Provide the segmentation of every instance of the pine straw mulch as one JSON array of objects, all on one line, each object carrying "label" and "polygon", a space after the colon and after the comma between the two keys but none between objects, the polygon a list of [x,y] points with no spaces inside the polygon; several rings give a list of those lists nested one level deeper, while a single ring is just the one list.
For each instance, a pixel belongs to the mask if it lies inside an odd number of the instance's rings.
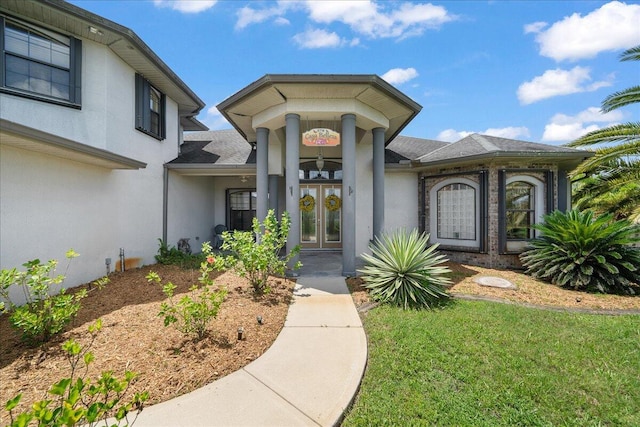
[{"label": "pine straw mulch", "polygon": [[[451,277],[453,284],[448,291],[456,298],[481,299],[515,303],[531,306],[562,310],[573,310],[597,313],[617,314],[634,313],[640,314],[640,286],[635,296],[627,296],[595,294],[566,289],[535,279],[519,271],[486,268],[450,262],[446,264],[452,271]],[[361,311],[365,311],[371,307],[372,303],[361,278],[349,278],[347,282],[356,305]],[[517,286],[515,290],[482,286],[474,282],[474,279],[482,276],[498,277],[508,280]]]},{"label": "pine straw mulch", "polygon": [[[22,343],[17,332],[11,328],[6,315],[0,317],[0,425],[4,425],[9,421],[3,408],[6,401],[19,393],[24,393],[19,411],[26,409],[31,403],[45,398],[47,389],[56,382],[70,374],[69,366],[60,347],[65,340],[72,338],[81,343],[87,343],[90,337],[87,328],[98,318],[102,319],[103,326],[91,348],[96,360],[91,365],[87,377],[95,380],[101,371],[110,370],[120,379],[127,369],[138,373],[138,378],[127,394],[147,390],[151,396],[146,405],[161,402],[193,390],[240,369],[263,354],[271,345],[283,327],[291,300],[294,282],[277,278],[270,278],[271,293],[261,297],[254,297],[247,280],[228,272],[216,275],[215,284],[227,287],[229,292],[205,339],[199,342],[188,339],[173,327],[164,327],[162,318],[158,316],[161,302],[165,299],[160,286],[149,284],[145,278],[150,270],[156,271],[165,283],[171,280],[177,287],[175,297],[179,299],[199,277],[199,270],[182,270],[175,266],[154,265],[109,275],[110,283],[103,289],[92,288],[82,303],[82,307],[72,325],[62,335],[34,349]],[[245,340],[238,340],[238,327],[244,328]],[[258,323],[257,316],[262,316],[263,325]]]}]

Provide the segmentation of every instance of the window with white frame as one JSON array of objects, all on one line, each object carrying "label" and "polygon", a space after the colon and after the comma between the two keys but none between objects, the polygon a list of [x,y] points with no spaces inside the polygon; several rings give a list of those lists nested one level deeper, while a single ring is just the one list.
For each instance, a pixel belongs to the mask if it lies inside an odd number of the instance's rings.
[{"label": "window with white frame", "polygon": [[535,238],[539,234],[532,226],[537,223],[541,222],[544,212],[544,183],[540,180],[532,176],[522,175],[518,176],[512,176],[506,179],[504,210],[505,217],[504,231],[506,239],[507,252],[520,251],[524,249],[528,240]]},{"label": "window with white frame", "polygon": [[430,232],[432,241],[447,245],[479,248],[479,184],[466,178],[456,177],[441,181],[430,190]]},{"label": "window with white frame", "polygon": [[535,203],[536,197],[535,190],[535,186],[527,182],[521,181],[514,181],[506,185],[506,198],[505,202],[506,210],[506,236],[507,240],[527,240],[533,238],[533,230],[531,227],[535,222]]},{"label": "window with white frame", "polygon": [[79,107],[81,99],[81,41],[72,37],[63,35],[52,31],[19,21],[10,19],[0,16],[0,24],[2,33],[0,39],[0,48],[2,54],[0,58],[0,88],[4,92],[72,106]]}]

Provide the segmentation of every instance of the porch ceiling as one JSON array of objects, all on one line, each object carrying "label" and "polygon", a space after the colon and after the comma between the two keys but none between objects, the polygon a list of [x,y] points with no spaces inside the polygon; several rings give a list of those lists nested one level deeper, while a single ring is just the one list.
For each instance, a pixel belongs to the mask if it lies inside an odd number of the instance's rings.
[{"label": "porch ceiling", "polygon": [[274,130],[285,126],[285,115],[289,113],[300,114],[303,127],[312,123],[323,122],[338,131],[342,115],[349,113],[356,114],[356,125],[366,131],[376,127],[386,127],[385,142],[390,142],[421,110],[421,106],[376,75],[272,75],[268,74],[233,95],[221,103],[217,107],[224,117],[250,142],[256,141],[255,128],[261,126]]}]

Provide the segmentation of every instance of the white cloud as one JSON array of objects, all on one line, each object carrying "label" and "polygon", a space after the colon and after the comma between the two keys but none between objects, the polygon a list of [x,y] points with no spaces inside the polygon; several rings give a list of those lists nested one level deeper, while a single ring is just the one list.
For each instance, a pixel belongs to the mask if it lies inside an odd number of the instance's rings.
[{"label": "white cloud", "polygon": [[574,116],[571,116],[560,113],[554,115],[546,126],[541,140],[549,142],[567,142],[578,138],[589,132],[597,130],[601,127],[598,123],[608,125],[615,124],[623,119],[623,113],[619,111],[614,111],[607,113],[602,113],[600,109],[596,107],[591,107],[580,112]]},{"label": "white cloud", "polygon": [[330,32],[320,29],[313,30],[308,30],[302,33],[296,34],[293,39],[299,47],[311,49],[320,48],[339,47],[337,46],[347,43],[334,32]]},{"label": "white cloud", "polygon": [[548,23],[544,22],[537,22],[529,24],[528,24],[524,26],[524,32],[525,34],[532,33],[537,33],[541,32],[542,29],[548,26]]},{"label": "white cloud", "polygon": [[381,76],[384,80],[391,84],[401,84],[413,79],[417,77],[418,73],[415,68],[408,68],[404,69],[400,68],[395,68],[388,71]]},{"label": "white cloud", "polygon": [[215,106],[207,108],[206,113],[204,118],[199,117],[197,118],[212,130],[229,129],[231,126],[229,122],[225,119]]},{"label": "white cloud", "polygon": [[185,13],[198,13],[209,9],[214,6],[217,2],[217,0],[154,0],[154,4],[158,7],[168,7],[175,10]]},{"label": "white cloud", "polygon": [[478,133],[497,137],[513,139],[526,138],[530,138],[530,133],[527,127],[507,127],[503,128],[489,128],[484,131],[479,132],[473,131],[457,131],[453,129],[447,129],[439,133],[436,139],[439,140],[449,142],[455,142],[465,137],[474,133]]},{"label": "white cloud", "polygon": [[306,5],[310,19],[318,23],[329,24],[336,22],[346,24],[355,32],[371,38],[404,38],[421,34],[427,29],[437,29],[446,23],[457,19],[454,15],[449,14],[444,7],[430,4],[401,3],[399,7],[391,10],[386,10],[391,3],[381,2],[355,0],[357,1],[307,1]]},{"label": "white cloud", "polygon": [[442,131],[437,135],[436,139],[441,141],[450,142],[455,142],[475,132],[461,131],[457,131],[453,129],[447,129]]},{"label": "white cloud", "polygon": [[251,24],[260,23],[272,18],[281,19],[289,10],[302,10],[308,14],[308,18],[316,24],[328,25],[338,23],[348,26],[354,33],[371,38],[394,38],[401,39],[422,34],[425,30],[440,28],[443,24],[458,19],[455,15],[450,14],[443,6],[436,6],[429,3],[419,4],[408,2],[403,3],[389,2],[376,2],[372,0],[340,1],[324,1],[308,0],[306,1],[279,1],[275,7],[259,9],[249,6],[242,8],[238,14],[236,29],[242,29]]},{"label": "white cloud", "polygon": [[245,6],[237,12],[238,19],[235,25],[235,29],[240,30],[252,24],[261,23],[275,17],[275,21],[278,25],[284,22],[288,22],[288,20],[282,16],[287,9],[279,6],[270,8],[260,9],[255,9],[248,6]]},{"label": "white cloud", "polygon": [[[540,46],[540,54],[558,61],[567,60],[575,61],[580,59],[593,58],[601,52],[618,50],[632,47],[640,43],[640,4],[627,4],[617,1],[612,1],[584,16],[576,13],[553,24],[546,30],[542,31],[542,27],[538,28],[536,39]],[[531,30],[535,29],[535,23],[528,26]]]},{"label": "white cloud", "polygon": [[514,139],[523,138],[530,138],[530,133],[527,127],[507,127],[503,128],[489,128],[483,132],[480,133],[487,135],[504,138]]},{"label": "white cloud", "polygon": [[[583,92],[587,92],[594,91],[602,87],[611,85],[611,81],[598,81],[590,84],[586,84],[591,81],[590,70],[588,67],[583,67],[577,66],[570,70],[557,69],[544,71],[544,74],[520,85],[517,91],[517,95],[521,104],[526,105],[545,99],[557,96]],[[613,77],[609,75],[609,80]]]}]

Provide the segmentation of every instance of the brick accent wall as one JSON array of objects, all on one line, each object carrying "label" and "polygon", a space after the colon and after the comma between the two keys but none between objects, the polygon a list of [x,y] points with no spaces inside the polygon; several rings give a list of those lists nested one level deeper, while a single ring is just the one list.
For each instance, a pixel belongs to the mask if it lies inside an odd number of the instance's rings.
[{"label": "brick accent wall", "polygon": [[[554,171],[553,194],[554,205],[552,211],[557,206],[558,198],[558,190],[557,165],[546,163],[529,163],[525,160],[519,161],[488,162],[462,167],[434,169],[420,174],[419,179],[425,183],[425,194],[419,196],[423,207],[425,231],[433,234],[437,230],[430,230],[430,216],[435,213],[429,205],[429,196],[431,189],[443,180],[459,176],[479,183],[479,171],[483,170],[488,172],[488,186],[487,190],[488,206],[486,253],[481,253],[477,250],[466,249],[462,247],[440,246],[439,250],[451,260],[457,262],[495,268],[511,268],[522,269],[518,254],[504,254],[500,246],[499,235],[499,171],[506,170],[506,179],[513,176],[531,176],[544,183],[544,192],[546,192],[546,170]],[[543,200],[545,200],[545,212],[547,209],[546,204],[547,196],[543,193]]]}]

